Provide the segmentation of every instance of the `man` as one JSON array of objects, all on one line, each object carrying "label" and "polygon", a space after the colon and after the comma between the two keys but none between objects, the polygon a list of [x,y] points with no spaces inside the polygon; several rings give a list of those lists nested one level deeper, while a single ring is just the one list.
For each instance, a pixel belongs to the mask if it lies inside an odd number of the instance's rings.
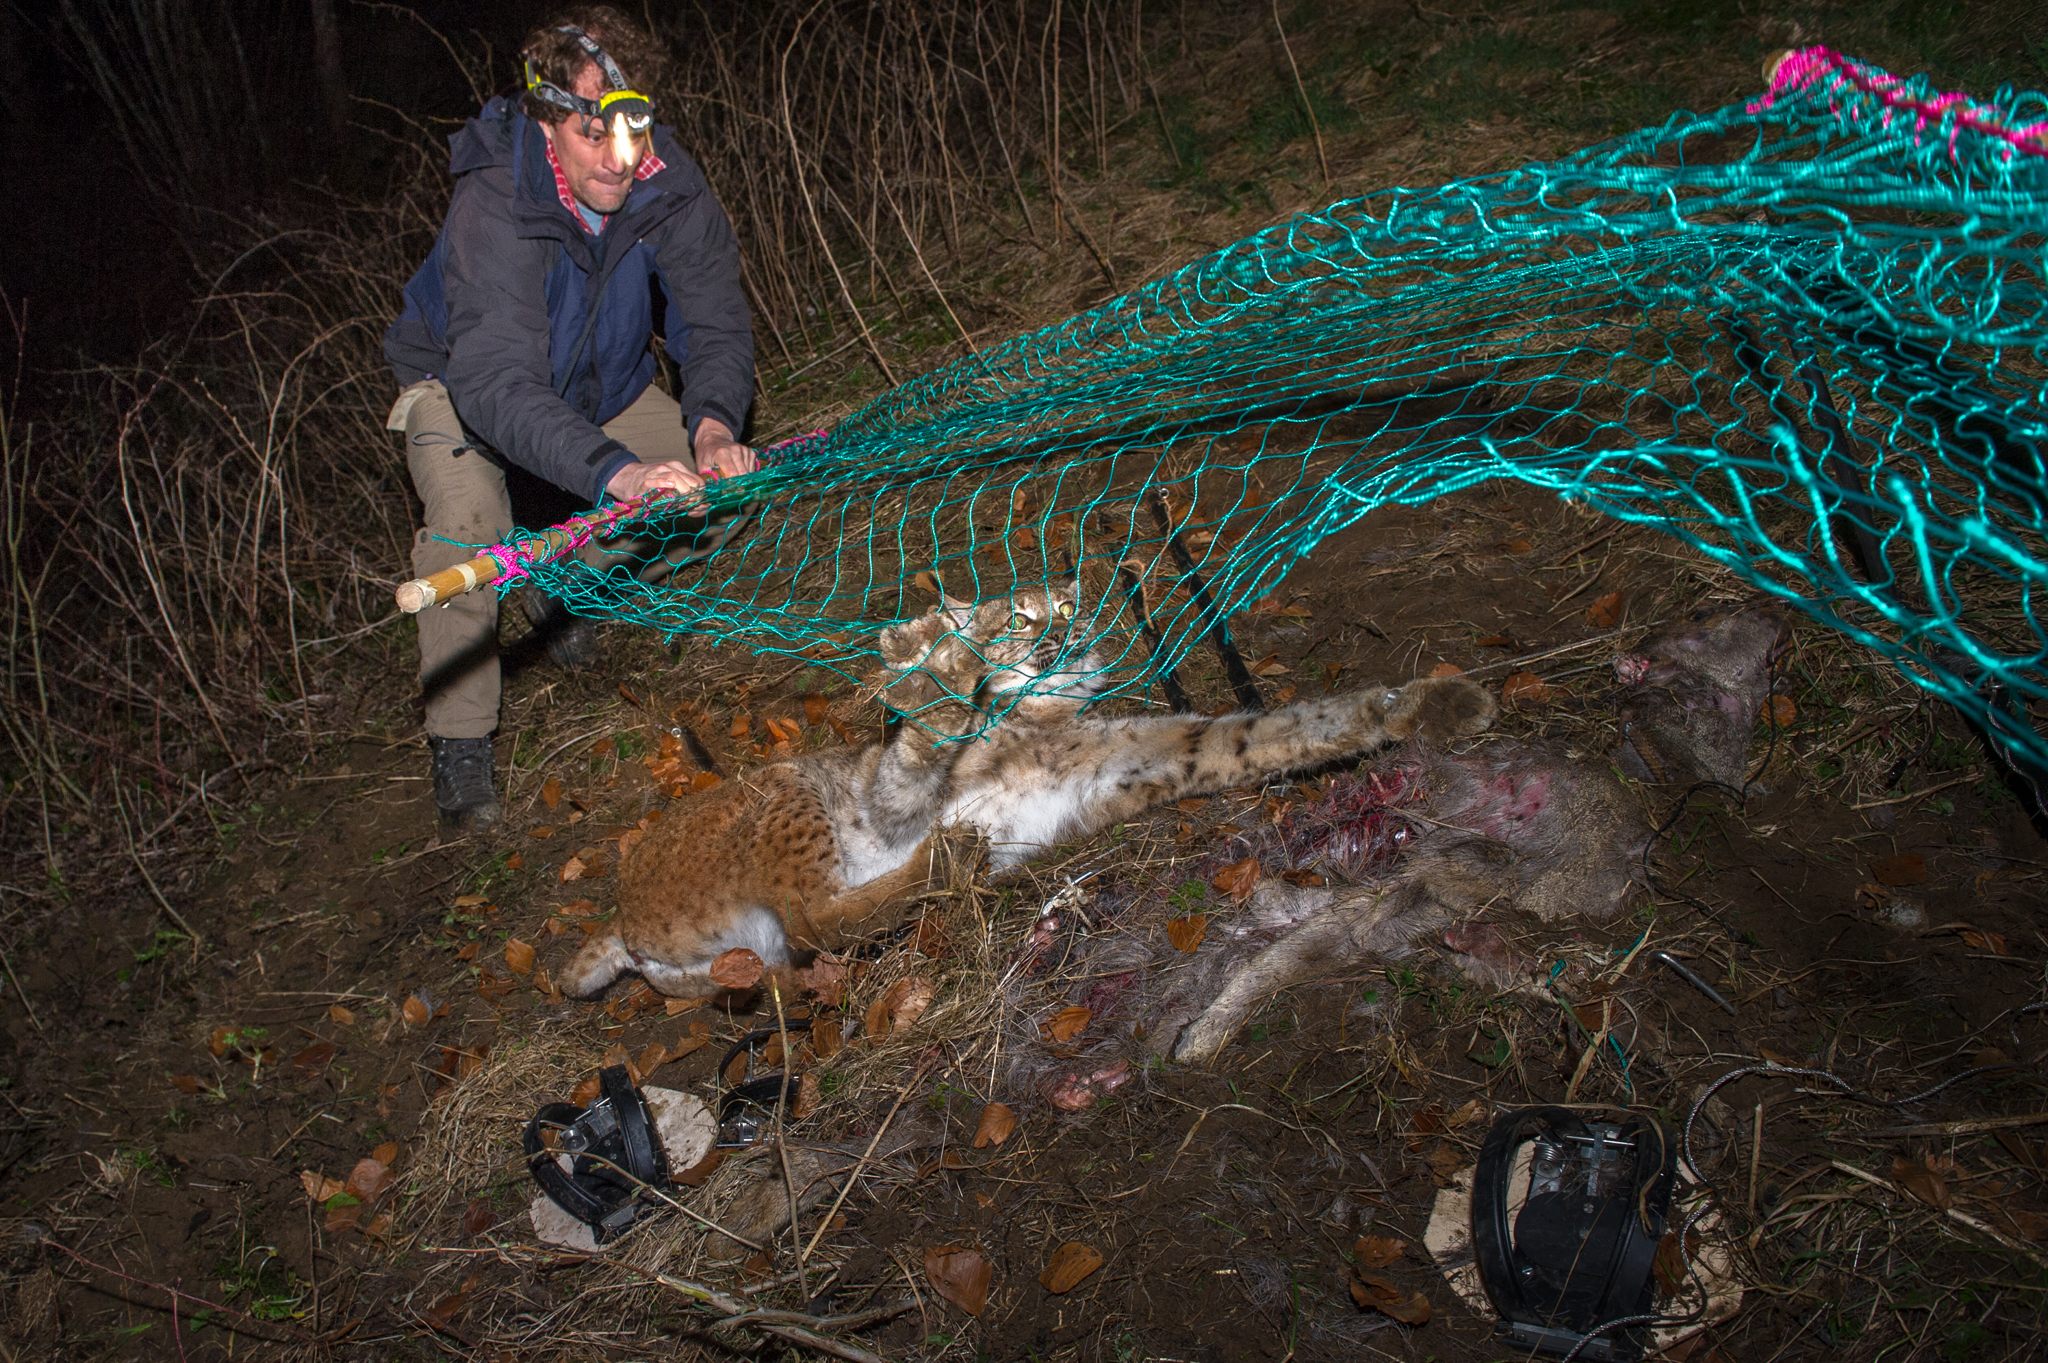
[{"label": "man", "polygon": [[[405,309],[386,334],[385,348],[403,390],[388,423],[405,434],[409,468],[425,509],[411,559],[419,577],[454,564],[513,528],[503,465],[513,464],[594,502],[666,489],[681,492],[755,468],[755,454],[739,441],[753,389],[752,337],[734,232],[697,166],[653,120],[644,90],[658,80],[661,54],[650,36],[610,6],[575,7],[531,34],[522,48],[527,90],[520,99],[495,98],[451,140],[455,189],[434,250],[405,289]],[[423,689],[436,805],[450,827],[484,828],[498,819],[491,746],[500,701],[496,595],[485,589],[418,616]],[[651,385],[656,363],[649,346],[657,294],[664,304],[666,348],[681,373],[679,401]],[[540,618],[560,609],[527,592]]]}]

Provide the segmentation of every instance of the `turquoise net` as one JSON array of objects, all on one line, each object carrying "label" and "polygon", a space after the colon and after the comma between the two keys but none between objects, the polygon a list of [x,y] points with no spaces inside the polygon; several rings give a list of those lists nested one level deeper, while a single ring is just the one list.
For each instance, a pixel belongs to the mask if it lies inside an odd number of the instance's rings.
[{"label": "turquoise net", "polygon": [[[2048,99],[2007,90],[1982,103],[1810,48],[1782,62],[1766,96],[1706,115],[1687,114],[1559,160],[1427,189],[1394,189],[1296,216],[1077,318],[947,365],[881,396],[828,433],[787,444],[761,473],[714,488],[723,546],[679,566],[534,564],[531,577],[580,613],[721,638],[862,675],[878,628],[933,605],[933,586],[976,599],[1079,573],[1112,693],[1144,688],[1225,620],[1274,588],[1332,535],[1387,504],[1420,504],[1491,480],[1512,479],[1681,539],[1753,586],[1866,645],[2047,768],[2048,750],[2024,716],[2047,697],[2036,592],[2048,587],[2048,261]],[[678,558],[709,543],[678,517],[648,524]]]}]

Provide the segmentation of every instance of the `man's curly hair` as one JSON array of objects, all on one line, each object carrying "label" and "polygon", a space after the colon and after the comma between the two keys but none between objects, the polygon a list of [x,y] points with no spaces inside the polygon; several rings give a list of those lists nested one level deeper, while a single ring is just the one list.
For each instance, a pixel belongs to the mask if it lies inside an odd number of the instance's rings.
[{"label": "man's curly hair", "polygon": [[[556,30],[566,25],[580,29],[610,56],[632,88],[651,94],[662,82],[668,62],[667,52],[647,31],[610,5],[572,5],[531,32],[520,47],[521,60],[531,62],[540,79],[568,92],[584,68],[595,65],[573,36]],[[529,91],[522,98],[522,109],[530,119],[552,125],[564,120],[569,112],[544,101]]]}]

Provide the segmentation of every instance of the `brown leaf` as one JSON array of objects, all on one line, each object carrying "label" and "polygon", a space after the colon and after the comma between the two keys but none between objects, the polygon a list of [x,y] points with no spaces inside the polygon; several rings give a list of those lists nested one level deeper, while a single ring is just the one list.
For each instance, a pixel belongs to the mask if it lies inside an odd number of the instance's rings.
[{"label": "brown leaf", "polygon": [[991,1266],[979,1251],[969,1248],[948,1245],[927,1250],[924,1257],[924,1266],[927,1277],[936,1293],[970,1315],[979,1315],[985,1307],[993,1275]]},{"label": "brown leaf", "polygon": [[1405,1290],[1390,1280],[1373,1273],[1354,1272],[1350,1285],[1351,1294],[1360,1307],[1379,1311],[1400,1323],[1411,1326],[1420,1326],[1428,1322],[1431,1312],[1428,1300],[1423,1294]]},{"label": "brown leaf", "polygon": [[844,964],[821,953],[810,965],[793,972],[793,978],[798,990],[814,995],[822,1006],[836,1007],[843,1001],[847,972]]},{"label": "brown leaf", "polygon": [[347,1179],[345,1185],[345,1190],[367,1202],[372,1201],[388,1187],[394,1177],[385,1162],[372,1157],[365,1157],[357,1162]]},{"label": "brown leaf", "polygon": [[371,1153],[371,1157],[387,1165],[395,1164],[399,1158],[400,1147],[397,1141],[385,1141],[374,1147]]},{"label": "brown leaf", "polygon": [[1484,648],[1507,649],[1514,649],[1518,646],[1512,635],[1495,633],[1478,637],[1474,641],[1475,646]]},{"label": "brown leaf", "polygon": [[521,939],[509,938],[504,949],[504,957],[507,967],[516,975],[525,976],[531,974],[535,964],[535,948]]},{"label": "brown leaf", "polygon": [[700,771],[691,778],[690,788],[693,793],[701,793],[709,790],[719,785],[722,779],[718,774],[708,771]]},{"label": "brown leaf", "polygon": [[328,1013],[329,1020],[341,1026],[353,1026],[356,1019],[353,1011],[339,1003],[335,1003],[330,1006]]},{"label": "brown leaf", "polygon": [[424,1315],[424,1322],[431,1329],[437,1332],[445,1331],[467,1308],[470,1294],[467,1289],[441,1297]]},{"label": "brown leaf", "polygon": [[822,1097],[821,1083],[816,1071],[805,1071],[799,1078],[795,1094],[791,1100],[790,1116],[800,1120],[809,1116],[817,1109]]},{"label": "brown leaf", "polygon": [[773,742],[780,744],[794,744],[800,742],[802,737],[802,727],[794,718],[772,717],[764,722]]},{"label": "brown leaf", "polygon": [[1503,700],[1511,702],[1543,703],[1551,699],[1555,693],[1554,689],[1534,672],[1523,670],[1509,675],[1503,682],[1501,695]]},{"label": "brown leaf", "polygon": [[760,981],[765,969],[762,959],[752,950],[745,948],[733,948],[722,953],[711,962],[710,977],[713,983],[724,989],[738,990],[751,988]]},{"label": "brown leaf", "polygon": [[560,869],[559,879],[563,884],[583,879],[588,869],[587,865],[580,854],[569,858]]},{"label": "brown leaf", "polygon": [[1062,1044],[1072,1040],[1086,1028],[1093,1015],[1091,1010],[1084,1006],[1076,1005],[1062,1008],[1041,1026],[1041,1032],[1046,1040]]},{"label": "brown leaf", "polygon": [[1897,855],[1879,858],[1872,862],[1872,877],[1881,885],[1894,888],[1920,884],[1926,880],[1925,858],[1919,853],[1903,853]]},{"label": "brown leaf", "polygon": [[2008,956],[2012,954],[2006,937],[2000,933],[1985,931],[1973,928],[1964,928],[1959,933],[1960,938],[1969,946],[1995,956]]},{"label": "brown leaf", "polygon": [[647,1044],[633,1057],[632,1068],[642,1077],[650,1075],[668,1062],[671,1057],[665,1045],[657,1040]]},{"label": "brown leaf", "polygon": [[1202,914],[1181,915],[1168,920],[1166,930],[1169,942],[1175,950],[1185,953],[1192,953],[1199,947],[1206,935],[1210,915]]},{"label": "brown leaf", "polygon": [[1594,628],[1611,628],[1619,622],[1622,614],[1622,595],[1618,590],[1604,595],[1593,602],[1586,612],[1587,623]]},{"label": "brown leaf", "polygon": [[749,712],[743,708],[734,712],[729,728],[730,737],[736,740],[748,738],[751,733],[751,718]]},{"label": "brown leaf", "polygon": [[912,1025],[928,1009],[936,995],[931,982],[919,976],[910,976],[896,982],[870,1006],[865,1018],[866,1034],[872,1038],[879,1038]]},{"label": "brown leaf", "polygon": [[550,776],[543,783],[540,794],[543,803],[548,810],[553,811],[559,807],[563,793],[562,784],[558,777]]},{"label": "brown leaf", "polygon": [[1231,896],[1234,901],[1241,903],[1248,898],[1260,878],[1260,866],[1256,857],[1246,857],[1219,870],[1211,879],[1212,886],[1220,892]]},{"label": "brown leaf", "polygon": [[1921,1160],[1904,1156],[1895,1156],[1892,1163],[1893,1179],[1914,1198],[1938,1210],[1946,1211],[1952,1204],[1952,1196],[1945,1180],[1940,1173]]},{"label": "brown leaf", "polygon": [[1767,699],[1762,708],[1762,716],[1767,722],[1780,729],[1791,727],[1797,717],[1797,708],[1791,697],[1782,695],[1773,695]]},{"label": "brown leaf", "polygon": [[345,1183],[313,1170],[302,1170],[300,1175],[301,1183],[308,1196],[313,1202],[322,1204],[346,1191]]},{"label": "brown leaf", "polygon": [[305,1047],[290,1059],[294,1067],[308,1074],[316,1074],[325,1069],[337,1053],[338,1049],[332,1042],[318,1041]]},{"label": "brown leaf", "polygon": [[801,697],[801,705],[805,721],[808,725],[815,726],[824,724],[829,712],[829,701],[823,694],[811,693]]},{"label": "brown leaf", "polygon": [[1377,1270],[1385,1267],[1401,1257],[1406,1249],[1406,1242],[1398,1237],[1367,1235],[1357,1238],[1353,1248],[1353,1258],[1359,1267],[1368,1270]]},{"label": "brown leaf", "polygon": [[198,1077],[192,1074],[177,1074],[168,1076],[171,1084],[181,1092],[189,1096],[197,1094],[201,1088],[201,1083]]},{"label": "brown leaf", "polygon": [[432,1017],[432,1009],[420,993],[415,993],[407,997],[402,1006],[402,1013],[406,1022],[415,1027],[425,1026]]},{"label": "brown leaf", "polygon": [[1250,670],[1255,676],[1266,677],[1288,674],[1293,670],[1278,658],[1278,654],[1270,653],[1251,666]]},{"label": "brown leaf", "polygon": [[1103,1266],[1104,1257],[1091,1246],[1074,1240],[1063,1244],[1055,1251],[1039,1279],[1042,1286],[1051,1294],[1058,1295],[1069,1291]]},{"label": "brown leaf", "polygon": [[836,1018],[814,1017],[811,1023],[809,1032],[813,1053],[819,1061],[828,1060],[844,1046],[843,1024]]},{"label": "brown leaf", "polygon": [[497,1221],[496,1215],[487,1199],[479,1197],[471,1200],[466,1204],[461,1220],[461,1226],[464,1234],[472,1238],[482,1237]]},{"label": "brown leaf", "polygon": [[598,1074],[592,1073],[576,1084],[570,1091],[569,1102],[578,1107],[584,1106],[598,1097],[601,1091],[601,1082]]},{"label": "brown leaf", "polygon": [[982,1110],[972,1142],[972,1148],[979,1149],[1002,1145],[1014,1132],[1019,1122],[1015,1113],[1006,1103],[990,1102]]},{"label": "brown leaf", "polygon": [[1433,678],[1453,677],[1463,675],[1463,669],[1455,664],[1446,661],[1435,664],[1426,675]]}]

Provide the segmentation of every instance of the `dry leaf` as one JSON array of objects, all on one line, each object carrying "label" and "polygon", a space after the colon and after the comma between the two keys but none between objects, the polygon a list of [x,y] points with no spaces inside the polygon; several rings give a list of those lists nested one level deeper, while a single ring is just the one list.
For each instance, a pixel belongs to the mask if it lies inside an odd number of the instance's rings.
[{"label": "dry leaf", "polygon": [[865,1020],[867,1036],[879,1038],[911,1025],[928,1009],[936,995],[931,982],[919,976],[911,976],[897,981],[869,1007]]},{"label": "dry leaf", "polygon": [[1904,853],[1876,859],[1872,864],[1872,877],[1881,885],[1894,888],[1920,884],[1926,880],[1925,858],[1919,853]]},{"label": "dry leaf", "polygon": [[1622,594],[1618,591],[1601,596],[1586,611],[1586,622],[1594,628],[1611,628],[1619,622],[1622,614]]},{"label": "dry leaf", "polygon": [[1220,892],[1230,895],[1234,901],[1241,903],[1248,898],[1260,878],[1260,866],[1256,857],[1246,857],[1219,870],[1211,879],[1211,885]]},{"label": "dry leaf", "polygon": [[1475,646],[1484,648],[1507,649],[1513,649],[1517,647],[1516,641],[1511,635],[1495,633],[1478,637],[1474,640]]},{"label": "dry leaf", "polygon": [[748,738],[751,732],[751,718],[749,712],[744,709],[735,711],[729,727],[730,737],[736,740]]},{"label": "dry leaf", "polygon": [[1427,1324],[1431,1314],[1428,1299],[1420,1292],[1408,1292],[1386,1278],[1370,1273],[1354,1272],[1350,1286],[1351,1295],[1361,1307],[1379,1311],[1400,1323],[1411,1326]]},{"label": "dry leaf", "polygon": [[1210,915],[1202,914],[1190,914],[1169,919],[1166,926],[1168,940],[1175,950],[1185,953],[1193,953],[1205,938]]},{"label": "dry leaf", "polygon": [[718,774],[708,771],[700,771],[691,778],[690,789],[693,793],[701,793],[709,790],[719,785],[722,779]]},{"label": "dry leaf", "polygon": [[415,1027],[425,1026],[431,1018],[433,1010],[421,994],[415,993],[407,997],[402,1006],[402,1011],[405,1021]]},{"label": "dry leaf", "polygon": [[345,1185],[346,1190],[366,1202],[372,1201],[391,1184],[393,1176],[386,1163],[373,1157],[365,1157],[357,1162],[347,1179]]},{"label": "dry leaf", "polygon": [[341,1180],[337,1180],[313,1170],[302,1170],[300,1176],[302,1184],[309,1198],[315,1203],[324,1204],[330,1199],[346,1192],[346,1186]]},{"label": "dry leaf", "polygon": [[324,1069],[337,1053],[337,1048],[333,1043],[318,1041],[310,1044],[292,1057],[291,1062],[295,1068],[309,1074],[314,1074]]},{"label": "dry leaf", "polygon": [[765,721],[765,725],[774,742],[781,744],[794,744],[800,742],[802,737],[802,726],[795,720],[790,718],[774,717]]},{"label": "dry leaf", "polygon": [[843,1025],[839,1020],[817,1017],[812,1020],[809,1032],[813,1053],[820,1062],[829,1059],[841,1049],[844,1043]]},{"label": "dry leaf", "polygon": [[658,1040],[649,1043],[633,1057],[632,1068],[636,1074],[643,1078],[653,1073],[667,1063],[671,1057],[665,1045]]},{"label": "dry leaf", "polygon": [[1797,707],[1790,696],[1774,695],[1766,700],[1762,709],[1762,713],[1765,720],[1778,728],[1786,728],[1792,725],[1797,716]]},{"label": "dry leaf", "polygon": [[507,967],[516,975],[525,976],[531,973],[535,964],[535,947],[517,938],[509,938],[504,949],[504,957]]},{"label": "dry leaf", "polygon": [[1463,669],[1455,664],[1446,661],[1435,664],[1430,670],[1427,675],[1432,678],[1450,677],[1463,675]]},{"label": "dry leaf", "polygon": [[452,906],[457,909],[473,908],[488,904],[488,896],[478,893],[468,893],[457,896],[452,902]]},{"label": "dry leaf", "polygon": [[485,1198],[475,1198],[466,1204],[461,1220],[463,1233],[472,1238],[482,1237],[496,1222],[498,1218]]},{"label": "dry leaf", "polygon": [[759,955],[747,948],[734,948],[722,953],[711,962],[710,977],[713,983],[724,989],[738,990],[752,988],[761,980],[765,967]]},{"label": "dry leaf", "polygon": [[327,1014],[331,1021],[342,1026],[352,1026],[356,1019],[353,1011],[339,1003],[331,1004]]},{"label": "dry leaf", "polygon": [[1075,1005],[1064,1008],[1055,1013],[1041,1028],[1043,1036],[1050,1041],[1060,1043],[1071,1041],[1085,1029],[1092,1018],[1092,1011],[1084,1006]]},{"label": "dry leaf", "polygon": [[1970,928],[1966,928],[1960,931],[1959,936],[1967,945],[1995,956],[2008,956],[2012,954],[2007,939],[2003,934]]},{"label": "dry leaf", "polygon": [[815,726],[824,724],[829,712],[829,702],[824,695],[817,693],[805,694],[800,700],[805,721],[809,725]]},{"label": "dry leaf", "polygon": [[546,808],[551,811],[559,807],[563,793],[562,784],[558,777],[550,776],[544,782],[541,788],[541,799]]},{"label": "dry leaf", "polygon": [[569,858],[562,867],[559,873],[559,880],[564,884],[584,878],[588,868],[580,854]]},{"label": "dry leaf", "polygon": [[1042,1286],[1050,1293],[1056,1295],[1069,1291],[1103,1266],[1104,1258],[1097,1250],[1081,1242],[1070,1241],[1063,1244],[1055,1251],[1039,1279]]},{"label": "dry leaf", "polygon": [[202,1086],[199,1078],[192,1074],[178,1074],[168,1076],[170,1083],[182,1093],[189,1096],[198,1094]]},{"label": "dry leaf", "polygon": [[1288,674],[1292,669],[1278,658],[1277,654],[1270,653],[1259,661],[1251,665],[1250,670],[1256,676],[1265,677]]},{"label": "dry leaf", "polygon": [[1357,1238],[1353,1248],[1353,1257],[1359,1267],[1368,1270],[1377,1270],[1385,1267],[1401,1257],[1406,1248],[1406,1242],[1398,1237],[1367,1235]]},{"label": "dry leaf", "polygon": [[576,1084],[570,1091],[569,1102],[578,1107],[584,1106],[597,1098],[601,1092],[601,1080],[597,1074],[592,1073]]},{"label": "dry leaf", "polygon": [[1938,1210],[1948,1211],[1953,1199],[1949,1189],[1941,1174],[1919,1159],[1896,1155],[1892,1163],[1893,1179],[1914,1198]]},{"label": "dry leaf", "polygon": [[1018,1124],[1018,1120],[1012,1108],[1000,1102],[990,1102],[982,1110],[972,1142],[972,1148],[979,1149],[1002,1145],[1014,1132]]},{"label": "dry leaf", "polygon": [[992,1267],[979,1251],[958,1246],[941,1246],[926,1251],[924,1258],[925,1273],[933,1288],[940,1296],[971,1315],[979,1315],[985,1307],[992,1280]]},{"label": "dry leaf", "polygon": [[1504,701],[1515,702],[1540,703],[1550,700],[1555,694],[1554,689],[1533,672],[1524,670],[1509,675],[1503,682],[1501,696]]}]

